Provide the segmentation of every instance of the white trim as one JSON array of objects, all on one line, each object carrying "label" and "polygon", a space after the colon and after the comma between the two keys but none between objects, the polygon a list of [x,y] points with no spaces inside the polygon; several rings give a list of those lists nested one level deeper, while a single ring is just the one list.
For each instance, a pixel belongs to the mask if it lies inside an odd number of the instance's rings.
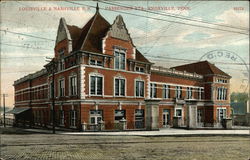
[{"label": "white trim", "polygon": [[[140,78],[136,78],[135,80],[134,78],[134,97],[137,98],[145,98],[145,90],[146,86],[145,88],[145,81],[144,80]],[[144,83],[144,93],[143,97],[139,96],[137,96],[136,95],[136,83],[137,81],[142,82]],[[140,95],[140,88],[139,90],[139,95]]]},{"label": "white trim", "polygon": [[78,79],[79,84],[80,88],[79,86],[79,91],[78,92],[80,93],[80,97],[81,99],[85,99],[85,94],[86,96],[85,89],[85,66],[81,65],[80,68],[80,82]]},{"label": "white trim", "polygon": [[[162,91],[162,99],[170,99],[170,95],[171,97],[170,92],[171,88],[170,85],[166,84],[164,84],[162,88],[163,88]],[[166,88],[164,87],[167,86]],[[165,93],[165,94],[164,95],[164,93]]]},{"label": "white trim", "polygon": [[106,43],[106,39],[108,38],[108,34],[105,34],[107,35],[103,38],[102,43],[102,51],[105,55],[106,53],[106,49],[105,51]]},{"label": "white trim", "polygon": [[[71,96],[77,96],[78,94],[78,83],[77,85],[78,81],[77,75],[74,71],[73,73],[70,73],[72,74],[68,76],[68,95]],[[75,83],[76,87],[75,89],[77,90],[75,92],[77,93],[75,95],[71,94],[71,78],[74,77],[77,79],[75,81],[76,85]]]},{"label": "white trim", "polygon": [[[66,96],[65,91],[65,78],[63,77],[59,77],[61,78],[58,78],[57,82],[58,80],[58,87],[57,85],[58,89],[58,95],[56,96],[61,97],[65,97]],[[63,88],[63,94],[61,94],[60,81],[63,80],[63,86],[62,84]]]},{"label": "white trim", "polygon": [[108,68],[96,66],[83,64],[83,66],[87,67],[92,68],[100,69],[113,71],[118,72],[116,71],[121,72],[130,73],[138,75],[151,75],[148,73],[137,72],[124,70],[119,70],[111,68]]},{"label": "white trim", "polygon": [[133,47],[133,49],[132,58],[135,59],[136,57],[136,47]]},{"label": "white trim", "polygon": [[149,100],[150,98],[150,77],[152,76],[148,75],[147,76],[146,81],[148,83],[144,86],[147,86],[147,94],[146,96]]},{"label": "white trim", "polygon": [[[126,64],[127,60],[126,62],[127,58],[127,49],[124,48],[119,46],[113,46],[114,50],[113,48],[114,63],[114,69],[117,70],[125,70],[126,72],[127,68],[127,62]],[[120,68],[121,58],[120,57],[122,56],[119,55],[119,60],[120,64],[119,62],[119,68],[117,69],[115,65],[116,64],[116,60],[114,59],[116,59],[115,52],[118,52],[120,54],[124,54],[125,58],[124,56],[124,62],[125,68],[123,69]]]},{"label": "white trim", "polygon": [[[152,99],[156,99],[157,97],[157,84],[155,83],[150,83],[150,98]],[[156,97],[155,98],[153,94],[155,94]],[[155,91],[154,92],[154,90],[155,90]]]},{"label": "white trim", "polygon": [[[88,94],[90,97],[93,96],[104,96],[104,87],[105,89],[104,84],[104,75],[100,74],[101,73],[92,72],[90,73],[89,74],[89,90]],[[100,77],[102,77],[102,94],[101,95],[97,95],[97,82],[96,80],[95,87],[96,87],[95,90],[96,94],[92,95],[94,94],[91,94],[91,76]]]},{"label": "white trim", "polygon": [[166,84],[172,86],[177,86],[186,87],[199,88],[203,88],[204,90],[204,87],[198,86],[184,85],[180,84],[168,83],[164,82],[160,82],[150,81],[150,83],[162,84]]},{"label": "white trim", "polygon": [[[174,116],[178,117],[182,117],[183,120],[183,113],[184,115],[183,110],[183,105],[175,105],[174,110]],[[178,110],[181,109],[181,116],[176,116],[176,110]]]},{"label": "white trim", "polygon": [[[126,97],[127,95],[127,79],[124,77],[120,75],[116,75],[118,76],[114,76],[113,79],[113,96],[115,97]],[[125,81],[124,86],[125,84],[124,89],[124,96],[122,94],[121,96],[119,92],[119,95],[116,95],[115,92],[115,88],[116,90],[115,85],[115,81],[116,79],[120,80],[124,80]],[[120,88],[121,86],[119,81],[119,83],[119,91],[120,93]]]},{"label": "white trim", "polygon": [[[193,88],[191,87],[187,87],[186,92],[186,99],[191,100],[189,99],[193,99],[194,95],[193,97]],[[190,96],[190,94],[191,94],[191,95]]]}]

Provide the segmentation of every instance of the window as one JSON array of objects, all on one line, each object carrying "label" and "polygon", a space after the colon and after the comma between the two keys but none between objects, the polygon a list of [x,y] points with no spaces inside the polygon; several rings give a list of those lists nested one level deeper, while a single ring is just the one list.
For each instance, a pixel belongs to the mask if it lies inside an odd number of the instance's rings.
[{"label": "window", "polygon": [[176,109],[175,112],[175,116],[178,117],[182,117],[182,109]]},{"label": "window", "polygon": [[181,98],[182,96],[182,87],[178,86],[176,86],[176,98]]},{"label": "window", "polygon": [[65,88],[64,79],[60,79],[59,82],[59,97],[65,96]]},{"label": "window", "polygon": [[217,79],[217,82],[220,83],[228,83],[228,81],[224,79]]},{"label": "window", "polygon": [[115,96],[125,96],[125,79],[116,78],[115,81]]},{"label": "window", "polygon": [[197,122],[200,123],[202,122],[202,110],[201,109],[197,109]]},{"label": "window", "polygon": [[93,95],[102,95],[103,89],[103,77],[99,76],[90,76],[90,94]]},{"label": "window", "polygon": [[136,97],[144,97],[144,81],[136,81]]},{"label": "window", "polygon": [[153,98],[157,98],[157,88],[156,87],[157,85],[153,83],[151,83],[150,86],[150,97]]},{"label": "window", "polygon": [[203,90],[204,89],[200,88],[198,90],[198,97],[201,101],[203,94]]},{"label": "window", "polygon": [[54,83],[50,82],[50,88],[49,97],[52,98],[53,88],[53,84]]},{"label": "window", "polygon": [[102,115],[102,111],[100,110],[91,110],[90,113],[90,124],[97,124],[103,119]]},{"label": "window", "polygon": [[115,110],[115,121],[119,121],[124,118],[125,120],[125,110]]},{"label": "window", "polygon": [[115,49],[115,54],[114,52],[115,60],[115,69],[118,69],[125,70],[125,52],[124,51],[119,49]]},{"label": "window", "polygon": [[163,88],[163,98],[170,98],[170,86],[168,85],[164,85]]},{"label": "window", "polygon": [[142,67],[138,67],[137,65],[136,70],[136,72],[144,72],[144,68]]},{"label": "window", "polygon": [[103,65],[102,61],[91,59],[90,61],[90,65],[103,66]]},{"label": "window", "polygon": [[58,50],[59,56],[63,56],[65,51],[63,47],[62,49]]},{"label": "window", "polygon": [[60,120],[59,121],[60,125],[64,125],[64,111],[62,110],[59,111]]},{"label": "window", "polygon": [[65,65],[64,60],[60,60],[58,63],[58,71],[64,70],[65,69]]},{"label": "window", "polygon": [[217,110],[217,119],[220,123],[221,120],[226,118],[226,108],[220,108],[218,109]]},{"label": "window", "polygon": [[71,110],[70,113],[70,126],[75,127],[76,125],[76,111],[75,110]]},{"label": "window", "polygon": [[144,110],[142,109],[136,109],[135,112],[135,127],[138,128],[144,128]]},{"label": "window", "polygon": [[187,87],[187,99],[192,99],[192,88],[191,87]]},{"label": "window", "polygon": [[224,88],[221,87],[217,88],[217,100],[227,100],[227,88]]},{"label": "window", "polygon": [[69,77],[69,82],[70,86],[69,87],[70,91],[70,95],[77,95],[77,77],[76,76],[73,76]]}]

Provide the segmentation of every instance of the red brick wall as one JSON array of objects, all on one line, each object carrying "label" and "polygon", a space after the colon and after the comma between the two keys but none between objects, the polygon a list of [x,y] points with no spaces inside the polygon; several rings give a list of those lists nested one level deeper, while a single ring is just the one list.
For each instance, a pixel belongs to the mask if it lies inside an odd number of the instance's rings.
[{"label": "red brick wall", "polygon": [[110,36],[109,36],[105,39],[105,43],[104,46],[105,44],[104,50],[105,50],[104,54],[113,55],[114,55],[113,48],[114,45],[117,46],[121,47],[125,49],[127,49],[126,56],[127,59],[134,59],[133,56],[134,52],[133,54],[133,45],[131,41],[126,41],[114,38]]},{"label": "red brick wall", "polygon": [[[139,77],[143,80],[144,80],[145,87],[145,91],[144,94],[146,98],[147,92],[146,94],[147,88],[147,79],[146,81],[147,75],[143,74],[137,74],[125,72],[119,71],[109,70],[92,68],[86,67],[85,72],[85,88],[86,94],[89,94],[89,74],[93,72],[98,72],[98,73],[103,75],[104,77],[104,87],[105,85],[104,91],[104,95],[114,95],[114,77],[120,75],[125,78],[126,78],[126,90],[127,96],[135,96],[135,89],[134,91],[135,85],[135,79],[139,78]],[[115,100],[115,97],[111,97],[114,98]]]},{"label": "red brick wall", "polygon": [[64,55],[68,55],[68,41],[69,40],[65,39],[61,41],[57,43],[57,44],[54,49],[55,55],[55,57],[58,57],[59,55],[58,51],[61,49],[65,49],[64,53],[66,54]]}]

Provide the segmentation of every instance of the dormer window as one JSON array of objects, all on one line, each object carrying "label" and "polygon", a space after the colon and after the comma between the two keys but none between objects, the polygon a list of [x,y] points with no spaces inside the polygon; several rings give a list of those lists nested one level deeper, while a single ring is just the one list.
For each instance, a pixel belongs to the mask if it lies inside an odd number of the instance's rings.
[{"label": "dormer window", "polygon": [[91,59],[90,61],[90,65],[103,66],[103,65],[102,61]]},{"label": "dormer window", "polygon": [[138,72],[143,72],[144,74],[144,69],[145,68],[136,66],[135,71]]},{"label": "dormer window", "polygon": [[62,48],[58,50],[59,56],[60,58],[64,55],[65,51],[65,50],[66,49]]},{"label": "dormer window", "polygon": [[124,70],[125,70],[125,50],[121,49],[117,49],[117,47],[114,52],[115,59],[114,63],[115,61],[115,69]]},{"label": "dormer window", "polygon": [[65,69],[65,64],[63,59],[61,60],[59,60],[58,65],[58,71],[61,71]]}]

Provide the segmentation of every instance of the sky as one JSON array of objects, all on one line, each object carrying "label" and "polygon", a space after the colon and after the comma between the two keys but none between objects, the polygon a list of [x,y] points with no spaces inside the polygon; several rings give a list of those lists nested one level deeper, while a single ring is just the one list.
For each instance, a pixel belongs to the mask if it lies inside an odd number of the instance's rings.
[{"label": "sky", "polygon": [[[136,47],[153,63],[166,67],[171,67],[183,64],[195,62],[201,60],[207,60],[214,64],[221,69],[232,76],[231,83],[231,92],[243,92],[247,91],[249,70],[249,1],[141,1],[134,2],[130,1],[115,1],[110,4],[99,2],[100,13],[111,25],[118,14],[122,15],[123,19]],[[33,73],[43,68],[46,63],[46,57],[53,57],[56,36],[60,18],[64,16],[67,24],[82,27],[94,15],[95,11],[96,2],[92,1],[73,1],[69,2],[63,1],[38,1],[34,2],[30,1],[1,1],[1,8],[0,30],[1,38],[1,94],[8,94],[6,101],[6,106],[13,107],[14,99],[14,89],[13,85],[14,81],[28,74]],[[133,9],[122,7],[123,5],[133,7]]]}]

